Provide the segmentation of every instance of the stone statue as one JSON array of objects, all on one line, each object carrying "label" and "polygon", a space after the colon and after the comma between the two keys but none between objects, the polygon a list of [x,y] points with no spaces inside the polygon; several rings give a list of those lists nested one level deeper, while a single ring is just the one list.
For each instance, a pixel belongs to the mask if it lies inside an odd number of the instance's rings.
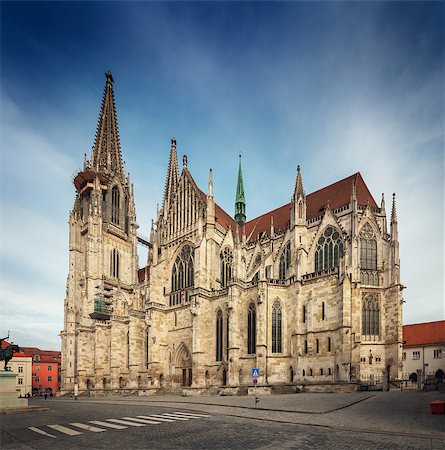
[{"label": "stone statue", "polygon": [[5,371],[7,370],[7,366],[10,360],[12,359],[14,351],[19,351],[19,346],[14,344],[11,344],[3,348],[3,341],[7,339],[9,339],[9,333],[8,331],[8,336],[4,338],[0,338],[0,361],[5,361],[4,369]]}]

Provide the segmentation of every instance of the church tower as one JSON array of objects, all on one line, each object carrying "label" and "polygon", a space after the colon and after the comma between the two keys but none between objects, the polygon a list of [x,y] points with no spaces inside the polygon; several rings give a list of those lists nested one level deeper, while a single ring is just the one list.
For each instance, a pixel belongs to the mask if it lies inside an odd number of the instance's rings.
[{"label": "church tower", "polygon": [[120,385],[129,381],[132,362],[130,351],[130,341],[139,339],[133,329],[130,310],[142,310],[136,297],[138,264],[137,251],[137,228],[133,186],[125,172],[125,166],[122,160],[114,96],[112,74],[108,71],[95,139],[90,161],[84,158],[83,169],[73,178],[76,191],[74,205],[69,217],[69,270],[65,303],[64,329],[61,334],[62,340],[62,391],[70,391],[77,383],[80,390],[90,389],[99,384],[104,388]]}]

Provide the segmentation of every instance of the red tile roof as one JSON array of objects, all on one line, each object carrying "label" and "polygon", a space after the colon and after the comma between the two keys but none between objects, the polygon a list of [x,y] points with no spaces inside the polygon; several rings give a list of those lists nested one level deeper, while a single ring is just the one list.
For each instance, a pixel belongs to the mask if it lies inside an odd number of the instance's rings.
[{"label": "red tile roof", "polygon": [[355,184],[357,196],[357,201],[359,205],[367,205],[368,201],[372,207],[376,208],[378,207],[359,171],[358,172],[350,176],[310,194],[306,196],[307,204],[307,218],[309,219],[317,216],[326,206],[329,201],[330,205],[330,209],[334,209],[349,204],[352,192],[352,185]]},{"label": "red tile roof", "polygon": [[[306,196],[307,206],[307,219],[313,218],[319,215],[329,202],[331,210],[349,204],[351,198],[353,182],[356,186],[357,200],[359,205],[367,205],[369,203],[374,209],[378,207],[363,179],[360,173],[357,173],[312,193]],[[292,205],[289,203],[245,223],[247,240],[256,240],[259,233],[261,237],[264,233],[269,236],[270,232],[271,218],[273,217],[274,228],[275,232],[286,229],[289,225]]]},{"label": "red tile roof", "polygon": [[404,347],[424,346],[441,344],[445,346],[445,320],[440,321],[430,322],[417,324],[403,325],[403,335]]},{"label": "red tile roof", "polygon": [[[333,209],[350,204],[352,190],[352,185],[355,184],[358,204],[366,206],[369,203],[374,209],[378,207],[360,173],[360,171],[350,176],[312,193],[306,196],[307,204],[307,219],[311,219],[321,214],[329,201],[330,208]],[[288,228],[290,222],[291,208],[291,203],[289,203],[248,221],[245,225],[247,240],[255,240],[260,236],[266,235],[269,236],[272,216],[275,232]],[[227,229],[231,226],[234,231],[238,223],[215,202],[215,221]],[[201,199],[206,203],[208,195],[199,189]]]}]

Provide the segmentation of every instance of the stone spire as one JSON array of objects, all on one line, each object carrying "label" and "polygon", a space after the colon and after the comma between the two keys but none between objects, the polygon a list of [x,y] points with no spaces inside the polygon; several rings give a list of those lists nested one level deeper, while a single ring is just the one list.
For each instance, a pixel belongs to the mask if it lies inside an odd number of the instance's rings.
[{"label": "stone spire", "polygon": [[300,195],[303,196],[304,194],[304,192],[302,178],[300,171],[300,165],[298,165],[297,168],[297,175],[295,189],[294,194],[294,198],[297,199]]},{"label": "stone spire", "polygon": [[104,92],[94,144],[92,151],[91,164],[92,169],[98,172],[113,174],[119,178],[123,183],[124,179],[124,174],[123,170],[116,112],[113,85],[114,80],[110,71],[106,72],[106,84]]},{"label": "stone spire", "polygon": [[166,182],[164,196],[163,206],[164,216],[166,216],[172,200],[175,191],[178,183],[178,166],[176,144],[176,139],[173,137],[171,140],[171,147]]},{"label": "stone spire", "polygon": [[241,227],[246,221],[246,204],[244,191],[243,182],[241,163],[241,155],[239,155],[239,166],[237,186],[235,205],[235,214],[234,218]]}]

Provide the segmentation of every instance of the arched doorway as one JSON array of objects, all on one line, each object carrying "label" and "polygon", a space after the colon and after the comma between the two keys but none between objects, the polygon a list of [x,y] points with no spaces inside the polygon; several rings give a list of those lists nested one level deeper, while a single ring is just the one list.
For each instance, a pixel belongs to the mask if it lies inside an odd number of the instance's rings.
[{"label": "arched doorway", "polygon": [[438,369],[435,374],[435,378],[439,383],[443,383],[444,381],[445,375],[443,370],[442,369]]},{"label": "arched doorway", "polygon": [[409,378],[412,382],[416,383],[417,381],[417,373],[414,372],[410,374]]},{"label": "arched doorway", "polygon": [[292,365],[290,368],[290,382],[292,383],[294,380],[294,371]]},{"label": "arched doorway", "polygon": [[223,372],[223,386],[226,386],[227,382],[227,371],[224,367]]},{"label": "arched doorway", "polygon": [[174,359],[175,367],[175,381],[182,386],[191,386],[192,382],[192,358],[191,353],[188,347],[182,341],[175,353]]}]

